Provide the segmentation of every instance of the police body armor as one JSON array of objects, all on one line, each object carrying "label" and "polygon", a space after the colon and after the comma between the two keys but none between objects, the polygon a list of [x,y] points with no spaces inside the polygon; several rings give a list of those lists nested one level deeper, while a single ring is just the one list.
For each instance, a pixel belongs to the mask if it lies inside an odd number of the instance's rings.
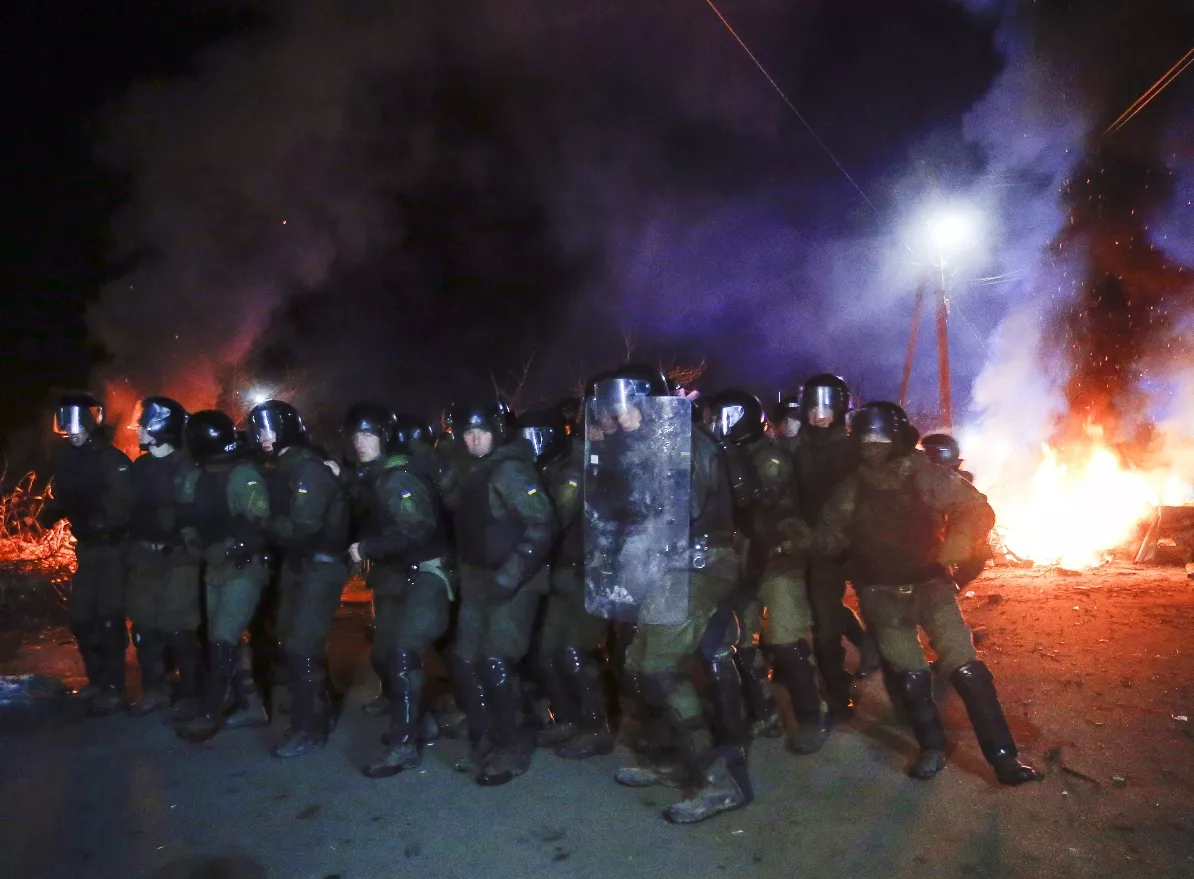
[{"label": "police body armor", "polygon": [[504,460],[479,462],[468,474],[462,483],[453,519],[457,556],[463,562],[474,567],[493,570],[499,567],[510,555],[523,537],[525,526],[522,522],[512,518],[501,518],[493,513],[490,502],[490,480]]},{"label": "police body armor", "polygon": [[[316,555],[338,556],[344,553],[349,545],[351,521],[347,491],[343,483],[329,471],[315,452],[308,452],[334,483],[333,495],[328,504],[319,530],[316,534],[304,539],[301,547],[278,547],[285,552],[287,561],[296,561]],[[270,501],[271,515],[277,517],[289,516],[293,493],[287,472],[275,468],[268,471],[267,484]]]},{"label": "police body armor", "polygon": [[852,526],[851,544],[852,548],[850,579],[857,585],[912,585],[926,582],[945,575],[945,570],[937,560],[944,536],[944,519],[924,502],[913,477],[908,476],[894,489],[875,488],[859,478]]},{"label": "police body armor", "polygon": [[195,484],[194,494],[193,523],[204,548],[231,541],[241,543],[254,552],[262,552],[265,548],[265,541],[261,531],[243,516],[231,512],[228,500],[228,484],[232,473],[240,463],[230,463],[203,467]]},{"label": "police body armor", "polygon": [[[584,528],[582,511],[570,524],[559,532],[550,556],[552,566],[572,566],[584,564]],[[583,448],[577,441],[570,439],[573,448],[565,459],[546,468],[549,483],[553,472],[569,468],[577,470],[576,477],[582,480],[581,468]]]},{"label": "police body armor", "polygon": [[359,494],[360,510],[359,528],[361,538],[382,537],[395,525],[385,498],[381,496],[379,489],[384,476],[395,469],[400,469],[415,476],[422,482],[435,500],[438,525],[435,534],[426,542],[409,550],[398,557],[385,557],[374,560],[382,564],[413,566],[426,561],[442,558],[447,550],[446,531],[444,525],[444,513],[434,481],[424,469],[410,463],[391,464],[392,459],[380,462],[380,466],[367,468],[362,475]]},{"label": "police body armor", "polygon": [[180,453],[174,452],[164,458],[156,458],[147,452],[133,463],[130,473],[133,493],[133,509],[128,531],[134,539],[149,543],[170,545],[180,541],[177,530],[178,482],[182,469],[189,463]]},{"label": "police body armor", "polygon": [[[639,424],[627,430],[592,398],[586,402],[583,545],[585,553],[586,609],[596,616],[644,624],[677,625],[687,620],[689,571],[700,552],[691,544],[692,406],[684,397],[640,397],[632,403]],[[698,517],[698,526],[714,532],[723,529],[722,515],[710,505],[709,517]]]},{"label": "police body armor", "polygon": [[857,469],[857,453],[855,445],[847,439],[843,428],[835,427],[825,429],[804,427],[796,439],[793,456],[796,473],[801,516],[811,527],[816,527],[822,509],[838,484]]},{"label": "police body armor", "polygon": [[104,446],[92,441],[78,448],[64,445],[54,465],[53,492],[55,503],[70,524],[72,534],[78,539],[92,539],[104,536],[91,530],[91,521],[96,514],[102,511],[103,461]]}]

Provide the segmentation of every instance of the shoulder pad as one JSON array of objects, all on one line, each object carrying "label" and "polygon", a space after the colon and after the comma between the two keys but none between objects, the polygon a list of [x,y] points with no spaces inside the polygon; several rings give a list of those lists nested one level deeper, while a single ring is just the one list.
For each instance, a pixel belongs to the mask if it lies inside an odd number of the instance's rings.
[{"label": "shoulder pad", "polygon": [[388,470],[399,469],[406,469],[410,464],[410,457],[406,455],[398,454],[387,458],[382,469]]}]

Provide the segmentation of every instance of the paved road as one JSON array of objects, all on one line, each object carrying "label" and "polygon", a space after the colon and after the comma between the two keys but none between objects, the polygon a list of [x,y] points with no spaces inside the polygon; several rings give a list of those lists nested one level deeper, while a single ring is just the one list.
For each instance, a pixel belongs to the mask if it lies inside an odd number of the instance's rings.
[{"label": "paved road", "polygon": [[[1194,743],[1169,716],[1148,749],[1133,748],[1133,717],[1079,717],[1071,704],[1047,694],[1063,690],[1049,664],[1032,656],[1020,667],[993,656],[1016,732],[1038,763],[1053,752],[1047,781],[1017,790],[999,789],[980,758],[956,696],[943,699],[947,724],[959,745],[952,765],[934,783],[915,783],[901,773],[914,748],[909,736],[891,724],[879,681],[866,681],[862,716],[834,735],[821,755],[795,759],[773,741],[760,741],[751,753],[757,800],[750,808],[697,826],[673,827],[659,816],[673,790],[627,790],[612,783],[614,756],[574,765],[540,752],[529,775],[503,788],[481,789],[449,768],[464,746],[447,740],[432,745],[419,771],[379,782],[363,778],[357,768],[373,749],[382,725],[356,709],[375,687],[356,636],[360,617],[350,612],[339,620],[340,642],[356,645],[337,654],[337,679],[351,691],[344,719],[325,752],[283,762],[267,755],[281,728],[228,732],[199,747],[180,741],[159,717],[88,720],[63,707],[0,714],[0,876],[186,879],[385,877],[532,879],[536,877],[821,877],[1005,877],[1194,876],[1194,812],[1190,798]],[[998,645],[1006,634],[993,619],[988,644]],[[1126,785],[1111,782],[1111,771],[1123,772]],[[1036,682],[1021,669],[1052,675]]]}]

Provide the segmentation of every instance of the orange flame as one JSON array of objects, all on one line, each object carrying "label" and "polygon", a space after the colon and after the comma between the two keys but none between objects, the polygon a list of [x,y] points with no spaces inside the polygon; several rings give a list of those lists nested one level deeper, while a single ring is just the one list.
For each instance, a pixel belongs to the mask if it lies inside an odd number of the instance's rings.
[{"label": "orange flame", "polygon": [[987,474],[977,473],[976,483],[988,496],[998,516],[997,530],[1006,548],[1020,558],[1074,570],[1092,567],[1107,561],[1113,551],[1124,548],[1138,536],[1141,524],[1151,518],[1160,504],[1178,502],[1183,486],[1168,470],[1142,470],[1129,467],[1106,442],[1099,426],[1086,426],[1087,442],[1078,450],[1064,451],[1045,444],[1038,459],[1027,466],[1012,466],[1010,450],[1005,456],[1006,465]]}]

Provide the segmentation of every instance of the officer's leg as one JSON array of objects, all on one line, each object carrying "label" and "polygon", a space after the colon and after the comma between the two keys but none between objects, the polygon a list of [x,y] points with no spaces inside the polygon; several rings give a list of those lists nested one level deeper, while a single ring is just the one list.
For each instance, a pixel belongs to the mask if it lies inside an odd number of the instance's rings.
[{"label": "officer's leg", "polygon": [[128,640],[125,611],[126,566],[123,547],[108,545],[97,548],[97,561],[96,600],[97,624],[96,641],[100,664],[102,682],[100,694],[88,704],[88,714],[99,717],[125,708],[125,663]]},{"label": "officer's leg", "polygon": [[477,783],[486,786],[501,785],[526,772],[530,763],[530,744],[520,740],[518,718],[518,684],[516,677],[517,664],[529,651],[534,623],[547,582],[548,573],[545,567],[512,597],[494,604],[483,632],[482,649],[483,656],[482,675],[486,699],[489,705],[494,753],[477,775]]},{"label": "officer's leg", "polygon": [[845,670],[845,656],[842,605],[845,589],[844,572],[839,564],[817,559],[809,563],[809,598],[814,624],[814,654],[826,688],[826,699],[831,717],[839,721],[850,719],[853,713],[855,694],[852,676]]},{"label": "officer's leg", "polygon": [[386,669],[391,693],[388,734],[385,740],[388,749],[382,759],[365,767],[364,774],[371,778],[386,777],[418,766],[421,760],[419,749],[419,735],[423,710],[423,694],[424,678],[421,655],[447,627],[450,611],[447,587],[439,577],[425,572],[410,572],[406,593],[399,597],[399,613],[395,615],[396,624],[377,631],[387,650]]},{"label": "officer's leg", "polygon": [[347,568],[339,563],[311,561],[305,564],[294,580],[294,610],[285,646],[291,676],[291,729],[285,741],[273,749],[273,755],[280,757],[298,756],[325,746],[332,717],[324,651],[325,644],[347,575]]},{"label": "officer's leg", "polygon": [[165,587],[165,571],[160,554],[134,544],[130,549],[130,564],[126,581],[128,613],[132,623],[133,639],[141,674],[141,697],[127,709],[134,716],[142,716],[169,706],[170,698],[165,682],[166,670],[166,637],[159,624],[157,609],[159,591]]},{"label": "officer's leg", "polygon": [[883,659],[892,668],[894,684],[920,748],[920,753],[909,770],[909,776],[920,779],[930,779],[943,769],[946,761],[946,741],[944,729],[932,693],[932,675],[918,639],[919,604],[914,594],[889,587],[864,587],[859,590],[859,598]]},{"label": "officer's leg", "polygon": [[369,716],[384,716],[389,714],[389,697],[390,675],[387,669],[386,650],[377,634],[379,629],[384,627],[392,630],[397,624],[397,620],[392,618],[397,612],[397,603],[390,594],[389,571],[375,564],[370,567],[365,584],[373,592],[372,609],[372,620],[367,629],[367,640],[370,646],[370,664],[379,681],[378,696],[362,705],[362,711]]},{"label": "officer's leg", "polygon": [[556,747],[572,739],[576,734],[580,717],[580,708],[572,680],[565,668],[567,660],[562,657],[575,604],[567,593],[567,585],[560,581],[568,575],[566,570],[552,570],[551,575],[551,588],[545,600],[533,650],[533,664],[537,678],[546,691],[550,703],[552,722],[536,735],[538,747]]},{"label": "officer's leg", "polygon": [[744,698],[750,714],[752,735],[762,737],[778,737],[783,735],[783,723],[771,691],[771,684],[768,674],[768,663],[759,646],[762,634],[763,603],[758,598],[745,605],[740,621],[740,634],[734,657],[742,683]]},{"label": "officer's leg", "polygon": [[457,772],[476,774],[482,768],[492,749],[489,711],[480,674],[483,635],[490,609],[486,592],[487,572],[461,564],[460,576],[461,602],[457,618],[456,639],[450,653],[451,673],[456,701],[467,717],[467,729],[470,753],[453,765]]},{"label": "officer's leg", "polygon": [[881,668],[881,663],[878,648],[874,638],[864,626],[858,615],[848,606],[843,603],[842,608],[844,626],[846,637],[859,651],[859,664],[854,677],[863,680]]},{"label": "officer's leg", "polygon": [[77,570],[71,581],[71,587],[68,603],[68,614],[71,632],[75,637],[88,683],[71,695],[72,700],[86,703],[99,694],[102,686],[103,666],[103,656],[99,640],[99,613],[98,602],[102,579],[102,564],[90,547],[82,543],[76,546]]},{"label": "officer's leg", "polygon": [[174,719],[185,722],[198,715],[202,672],[202,651],[198,636],[200,620],[199,600],[200,592],[200,578],[198,564],[176,563],[168,567],[159,600],[161,625],[166,634],[168,646],[178,671],[178,682]]},{"label": "officer's leg", "polygon": [[612,752],[614,741],[607,717],[605,693],[601,685],[600,672],[595,658],[598,645],[607,626],[607,621],[588,613],[585,608],[583,571],[573,567],[570,580],[561,590],[561,596],[568,601],[568,621],[564,642],[557,654],[557,666],[564,678],[567,690],[575,701],[579,733],[575,739],[554,751],[559,756],[566,759],[580,759]]},{"label": "officer's leg", "polygon": [[961,614],[952,582],[941,582],[922,585],[923,593],[920,597],[924,627],[939,658],[940,669],[951,681],[963,700],[984,756],[994,769],[1001,784],[1016,785],[1043,778],[1036,770],[1019,760],[1017,747],[1006,721],[990,670],[976,655],[970,630]]},{"label": "officer's leg", "polygon": [[777,681],[787,689],[797,724],[797,730],[786,738],[786,747],[795,754],[810,754],[820,750],[829,735],[816,678],[809,635],[812,628],[812,616],[802,567],[782,560],[769,566],[760,584],[760,596],[767,607],[767,624],[766,635]]}]

